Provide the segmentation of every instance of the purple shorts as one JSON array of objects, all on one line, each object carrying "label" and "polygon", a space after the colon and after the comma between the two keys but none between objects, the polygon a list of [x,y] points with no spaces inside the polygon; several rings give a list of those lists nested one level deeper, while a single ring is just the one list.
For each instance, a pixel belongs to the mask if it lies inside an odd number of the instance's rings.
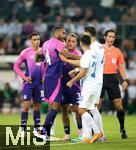
[{"label": "purple shorts", "polygon": [[33,99],[34,102],[39,102],[40,103],[44,97],[43,88],[43,84],[41,83],[36,84],[32,83],[29,83],[25,82],[24,84],[23,82],[22,91],[22,96],[24,101],[31,101]]},{"label": "purple shorts", "polygon": [[54,102],[60,103],[61,105],[62,99],[62,78],[56,78],[50,77],[46,77],[45,79],[44,90],[44,94],[45,98],[44,100],[49,103],[52,104]]},{"label": "purple shorts", "polygon": [[81,93],[80,88],[78,85],[73,85],[72,88],[67,87],[65,84],[63,87],[63,96],[62,105],[70,104],[77,105],[79,104],[80,94]]}]

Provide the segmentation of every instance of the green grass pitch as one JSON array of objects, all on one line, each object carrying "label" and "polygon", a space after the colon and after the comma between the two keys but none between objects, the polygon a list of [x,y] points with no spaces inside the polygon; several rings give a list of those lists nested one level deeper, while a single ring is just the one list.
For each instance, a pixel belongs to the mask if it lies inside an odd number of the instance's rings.
[{"label": "green grass pitch", "polygon": [[[50,147],[51,150],[95,150],[136,150],[136,116],[134,115],[130,116],[126,116],[125,124],[128,135],[128,139],[122,140],[124,139],[121,139],[119,131],[119,124],[117,120],[116,116],[108,116],[104,115],[102,116],[103,118],[104,129],[107,139],[107,141],[102,143],[98,143],[98,142],[91,144],[82,144],[71,142],[61,142],[63,141],[55,142],[51,142]],[[19,125],[20,123],[20,115],[4,115],[0,114],[0,125]],[[61,115],[60,113],[57,117],[56,122],[56,136],[59,137],[63,137],[64,135],[64,133],[61,120]],[[32,150],[45,150],[45,147],[27,146],[17,146],[15,147],[9,147],[3,148],[6,150],[6,149],[10,150],[14,149],[27,150],[27,149]],[[77,131],[71,115],[70,114],[71,120],[71,133],[72,137],[77,137]],[[33,124],[33,119],[32,115],[29,115],[28,125],[29,124]],[[45,115],[43,114],[41,118],[42,122],[44,122]],[[0,149],[3,149],[1,146],[0,147]]]}]

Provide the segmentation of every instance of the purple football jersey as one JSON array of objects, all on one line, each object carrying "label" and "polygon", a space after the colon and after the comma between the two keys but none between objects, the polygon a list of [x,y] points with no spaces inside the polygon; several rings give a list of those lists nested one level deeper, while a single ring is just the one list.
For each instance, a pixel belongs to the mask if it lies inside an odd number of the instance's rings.
[{"label": "purple football jersey", "polygon": [[47,65],[46,76],[51,77],[60,78],[62,76],[63,66],[62,62],[59,57],[59,51],[60,53],[62,49],[63,50],[65,46],[64,43],[59,40],[55,38],[51,38],[43,44],[43,51],[46,57]]}]

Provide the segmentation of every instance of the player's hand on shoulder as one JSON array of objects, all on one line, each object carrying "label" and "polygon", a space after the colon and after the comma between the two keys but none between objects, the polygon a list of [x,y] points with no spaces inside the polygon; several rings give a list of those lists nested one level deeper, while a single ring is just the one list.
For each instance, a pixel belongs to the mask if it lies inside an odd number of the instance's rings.
[{"label": "player's hand on shoulder", "polygon": [[71,76],[69,77],[73,77],[72,78],[76,76],[77,73],[75,69],[72,70],[68,72],[70,73],[67,73]]},{"label": "player's hand on shoulder", "polygon": [[71,81],[69,81],[69,83],[68,81],[66,85],[70,88],[73,86],[73,82]]},{"label": "player's hand on shoulder", "polygon": [[25,81],[29,83],[30,82],[32,81],[32,78],[28,76],[24,78]]}]

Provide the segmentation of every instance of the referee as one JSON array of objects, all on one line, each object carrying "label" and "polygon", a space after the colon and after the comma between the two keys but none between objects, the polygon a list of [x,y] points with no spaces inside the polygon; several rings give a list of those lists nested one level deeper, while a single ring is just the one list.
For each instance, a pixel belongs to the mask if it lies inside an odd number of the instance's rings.
[{"label": "referee", "polygon": [[122,100],[121,98],[121,94],[119,86],[119,82],[117,78],[117,72],[118,70],[123,80],[122,83],[122,90],[126,90],[128,86],[128,79],[127,81],[125,70],[123,66],[124,62],[124,58],[122,53],[120,49],[116,47],[113,46],[113,44],[115,40],[115,31],[113,30],[107,30],[104,34],[105,44],[104,42],[105,60],[104,70],[103,81],[103,85],[100,98],[99,107],[101,106],[103,97],[104,97],[105,91],[107,91],[108,97],[111,102],[113,102],[115,108],[117,112],[117,117],[119,121],[120,127],[121,137],[124,139],[128,138],[127,137],[126,131],[124,126],[125,114],[123,108]]}]

